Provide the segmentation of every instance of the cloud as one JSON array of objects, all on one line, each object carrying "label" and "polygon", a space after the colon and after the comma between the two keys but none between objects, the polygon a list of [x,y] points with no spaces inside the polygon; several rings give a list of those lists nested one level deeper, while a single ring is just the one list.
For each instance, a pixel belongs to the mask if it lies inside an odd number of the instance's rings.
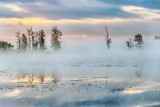
[{"label": "cloud", "polygon": [[10,9],[11,11],[18,12],[27,12],[27,10],[26,10],[20,6],[16,4],[3,4],[5,5],[1,4],[0,4],[2,7]]},{"label": "cloud", "polygon": [[24,7],[20,5],[23,5],[20,3],[4,3],[0,2],[0,11],[1,9],[0,13],[0,17],[3,18],[9,18],[13,17],[11,18],[15,17],[19,18],[23,17],[27,17],[29,13],[28,13],[27,9],[23,8]]},{"label": "cloud", "polygon": [[[24,14],[18,14],[17,13],[18,17],[35,16],[48,18],[53,19],[73,19],[92,18],[120,18],[136,17],[136,15],[122,11],[120,7],[121,6],[117,6],[110,4],[104,3],[97,0],[60,0],[56,2],[55,2],[48,0],[45,1],[39,0],[38,1],[28,2],[23,1],[19,2],[18,1],[12,2],[0,2],[5,6],[1,7],[3,10],[3,7],[10,9],[11,9],[10,11],[6,10],[2,12],[7,13],[14,14],[11,12],[20,12]],[[3,17],[4,14],[0,14],[0,17]]]},{"label": "cloud", "polygon": [[145,19],[151,19],[149,20],[153,19],[151,20],[156,19],[160,19],[160,10],[154,9],[149,9],[141,7],[135,6],[122,6],[122,10],[126,11],[126,12],[135,14]]},{"label": "cloud", "polygon": [[115,0],[117,1],[113,0],[98,0],[104,3],[109,3],[114,5],[123,6],[127,6],[131,5],[136,6],[147,8],[154,9],[160,9],[160,5],[159,7],[160,1],[158,0]]},{"label": "cloud", "polygon": [[[26,17],[31,16],[43,17],[51,19],[74,19],[93,18],[136,18],[139,16],[138,15],[132,12],[128,12],[123,10],[121,7],[129,6],[140,7],[148,9],[154,9],[158,10],[160,9],[158,3],[159,5],[160,1],[156,0],[115,0],[117,1],[109,0],[75,0],[57,0],[59,1],[53,0],[26,0],[20,0],[22,1],[16,0],[4,0],[6,1],[1,1],[0,3],[4,5],[1,9],[3,9],[4,6],[8,8],[11,9],[10,11],[6,10],[0,13],[0,17],[8,16],[9,17],[13,17],[12,15],[14,15],[15,13],[15,17]],[[16,12],[21,12],[21,14],[18,14],[17,15]],[[3,13],[8,13],[8,15],[7,15]],[[14,14],[13,14],[13,10],[14,12]],[[23,11],[23,15],[22,13]]]}]

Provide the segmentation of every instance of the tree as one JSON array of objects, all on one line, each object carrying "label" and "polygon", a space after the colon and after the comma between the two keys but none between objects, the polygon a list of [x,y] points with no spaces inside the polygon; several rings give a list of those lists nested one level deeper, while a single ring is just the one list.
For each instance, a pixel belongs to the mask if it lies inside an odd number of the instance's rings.
[{"label": "tree", "polygon": [[143,44],[143,42],[142,35],[138,33],[138,34],[134,36],[136,37],[132,40],[131,38],[127,41],[126,42],[127,47],[130,48],[136,47],[137,48],[141,48]]},{"label": "tree", "polygon": [[53,48],[55,50],[60,50],[61,48],[61,43],[63,43],[59,40],[61,40],[62,32],[55,26],[56,27],[52,27],[51,32],[51,41],[50,39],[51,43],[51,48]]},{"label": "tree", "polygon": [[32,36],[32,49],[37,50],[39,45],[39,32],[35,32],[35,36]]},{"label": "tree", "polygon": [[155,36],[154,39],[160,39],[160,36]]},{"label": "tree", "polygon": [[138,33],[139,34],[135,35],[134,42],[136,43],[135,46],[138,47],[142,47],[143,43],[142,35]]},{"label": "tree", "polygon": [[28,29],[27,28],[28,41],[29,45],[28,43],[29,49],[30,51],[31,47],[31,43],[32,45],[32,47],[35,41],[34,38],[35,38],[34,34],[35,34],[32,29],[32,27]]},{"label": "tree", "polygon": [[44,37],[46,36],[44,32],[44,30],[40,30],[39,33],[39,46],[40,50],[42,50],[46,49],[45,42],[45,38]]},{"label": "tree", "polygon": [[5,41],[1,41],[0,39],[0,50],[5,50],[5,51],[7,50],[11,50],[14,46],[12,44]]},{"label": "tree", "polygon": [[21,39],[22,43],[21,41],[22,50],[25,51],[27,50],[27,44],[28,46],[27,39],[27,38],[25,34],[23,33],[21,38],[23,39]]},{"label": "tree", "polygon": [[134,47],[133,40],[130,38],[127,42],[126,40],[126,44],[128,48],[133,48]]},{"label": "tree", "polygon": [[16,32],[16,35],[15,35],[17,38],[17,43],[16,41],[18,49],[20,52],[21,48],[21,42],[20,31]]},{"label": "tree", "polygon": [[106,38],[106,42],[108,49],[110,49],[110,45],[112,41],[111,42],[111,38],[109,38],[108,27],[105,26],[106,30],[106,35],[107,33],[105,40]]}]

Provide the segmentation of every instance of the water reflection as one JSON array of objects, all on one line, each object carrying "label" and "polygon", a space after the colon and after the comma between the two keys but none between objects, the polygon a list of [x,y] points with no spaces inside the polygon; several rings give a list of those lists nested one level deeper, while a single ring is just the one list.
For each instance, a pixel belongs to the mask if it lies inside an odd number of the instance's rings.
[{"label": "water reflection", "polygon": [[4,82],[0,82],[0,89],[4,94],[4,96],[10,97],[17,96],[23,93],[32,93],[34,92],[45,93],[54,91],[57,87],[57,84],[60,80],[57,75],[51,74],[50,75],[50,76],[42,74],[26,73],[22,73],[24,74],[14,75],[7,77],[7,74],[5,78],[7,80]]},{"label": "water reflection", "polygon": [[[31,106],[36,107],[37,105],[41,107],[53,107],[51,106],[64,107],[68,106],[71,107],[81,107],[88,106],[95,107],[100,105],[102,106],[114,106],[131,104],[134,105],[135,100],[139,103],[151,101],[151,102],[156,101],[160,96],[159,94],[157,94],[160,90],[160,86],[159,82],[154,81],[150,82],[149,80],[145,81],[142,79],[144,71],[143,73],[138,67],[130,66],[135,69],[127,75],[125,71],[118,70],[124,67],[124,66],[119,67],[119,66],[112,65],[107,67],[103,66],[97,67],[93,66],[89,66],[89,70],[94,68],[98,74],[100,69],[98,68],[102,68],[107,75],[101,76],[95,76],[90,74],[90,76],[75,76],[76,72],[68,72],[73,75],[67,75],[61,76],[54,74],[56,73],[45,71],[47,72],[38,72],[34,73],[30,71],[26,72],[22,72],[20,71],[15,73],[10,71],[0,71],[1,78],[0,83],[0,95],[1,93],[0,100],[1,98],[0,104],[7,106],[7,104],[2,102],[9,101],[15,105],[19,105],[24,107]],[[72,65],[68,71],[73,71],[78,69],[82,70],[86,70],[86,67],[82,66],[78,68],[73,66]],[[67,69],[60,70],[65,74]],[[134,78],[130,79],[129,74]],[[148,95],[148,98],[144,97]],[[82,73],[86,71],[81,71]],[[113,70],[116,69],[116,72]]]}]

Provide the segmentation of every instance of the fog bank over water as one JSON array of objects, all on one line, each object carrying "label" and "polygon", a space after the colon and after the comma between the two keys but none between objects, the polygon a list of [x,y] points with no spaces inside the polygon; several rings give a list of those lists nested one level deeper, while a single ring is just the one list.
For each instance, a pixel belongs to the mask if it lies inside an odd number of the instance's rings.
[{"label": "fog bank over water", "polygon": [[159,73],[160,65],[160,49],[159,51],[160,41],[158,40],[144,40],[143,48],[139,49],[135,48],[131,49],[128,49],[124,41],[120,40],[115,40],[111,43],[111,47],[108,51],[105,41],[99,40],[83,40],[85,41],[78,40],[76,41],[71,40],[63,42],[61,51],[55,51],[48,49],[42,52],[21,52],[19,53],[15,51],[7,52],[1,52],[0,55],[0,105],[11,107],[23,106],[26,107],[36,107],[37,105],[41,107],[53,107],[51,106],[64,107],[68,106],[71,107],[90,107],[121,106],[138,106],[142,107],[151,106],[159,106],[160,104],[159,100],[160,96],[159,92],[160,90],[159,78],[160,72]]},{"label": "fog bank over water", "polygon": [[159,51],[160,41],[158,40],[148,40],[144,41],[143,48],[141,49],[134,48],[132,49],[128,49],[125,43],[125,41],[119,41],[117,40],[112,42],[111,46],[112,47],[108,50],[106,45],[104,41],[98,40],[75,41],[69,40],[71,41],[65,41],[62,45],[62,50],[58,52],[52,51],[54,50],[48,49],[43,52],[27,52],[23,53],[23,52],[19,53],[15,52],[5,53],[1,53],[0,61],[1,69],[4,67],[1,65],[7,65],[7,67],[12,66],[16,67],[17,69],[22,68],[24,67],[22,66],[27,66],[31,65],[32,66],[36,66],[40,68],[47,68],[47,66],[62,66],[66,65],[69,66],[73,65],[82,66],[86,66],[97,64],[96,66],[101,65],[110,65],[114,66],[118,65],[127,66],[136,66],[143,67],[143,71],[144,69],[148,70],[147,69],[146,67],[150,67],[153,71],[153,69],[157,69],[158,70],[159,63],[160,59],[160,49]]}]

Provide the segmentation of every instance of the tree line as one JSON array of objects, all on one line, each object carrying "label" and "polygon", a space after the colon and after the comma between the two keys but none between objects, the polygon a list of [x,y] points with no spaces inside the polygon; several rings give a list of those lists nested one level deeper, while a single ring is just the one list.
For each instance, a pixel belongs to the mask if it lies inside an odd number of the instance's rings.
[{"label": "tree line", "polygon": [[[17,50],[20,51],[28,51],[26,50],[32,51],[30,50],[35,51],[39,50],[42,51],[47,49],[46,42],[46,37],[45,33],[43,29],[36,32],[35,30],[34,32],[31,26],[28,30],[28,28],[26,29],[26,33],[22,33],[22,35],[20,31],[17,31],[15,35],[16,39]],[[54,50],[61,50],[61,46],[62,40],[61,42],[62,32],[56,27],[58,26],[55,26],[51,28],[51,37],[50,41],[51,45],[50,47]],[[143,39],[141,33],[140,35],[139,33],[134,36],[134,39],[130,38],[128,39],[130,40],[126,41],[126,46],[130,49],[135,47],[138,48],[142,48],[143,43]],[[12,44],[5,41],[1,41],[0,39],[0,50],[12,50],[14,46]],[[109,27],[105,26],[106,34],[105,38],[106,44],[108,49],[110,49],[112,41],[110,37],[109,38],[108,28]]]},{"label": "tree line", "polygon": [[[17,31],[15,35],[16,39],[17,50],[20,51],[26,51],[30,50],[28,51],[35,50],[33,51],[39,50],[43,50],[47,49],[46,43],[45,40],[46,40],[45,37],[46,37],[45,33],[43,29],[38,31],[39,32],[33,31],[32,26],[31,28],[27,29],[29,28],[26,29],[26,33],[22,33],[19,31]],[[60,50],[61,48],[61,42],[62,44],[61,40],[62,32],[55,26],[51,28],[51,38],[50,43],[51,41],[51,45],[50,47],[55,50]],[[3,50],[12,50],[14,46],[12,44],[5,41],[0,41],[0,49]]]},{"label": "tree line", "polygon": [[[28,29],[26,29],[27,31],[26,35],[25,33],[22,33],[22,36],[21,33],[18,31],[15,36],[17,37],[17,43],[18,51],[35,50],[43,50],[47,49],[47,48],[45,40],[46,40],[45,37],[46,37],[45,33],[43,29],[38,31],[38,32],[33,31],[32,27]],[[62,32],[55,26],[51,28],[51,41],[50,39],[51,44],[51,48],[55,50],[60,50],[61,48],[61,42],[62,44],[61,40]]]}]

